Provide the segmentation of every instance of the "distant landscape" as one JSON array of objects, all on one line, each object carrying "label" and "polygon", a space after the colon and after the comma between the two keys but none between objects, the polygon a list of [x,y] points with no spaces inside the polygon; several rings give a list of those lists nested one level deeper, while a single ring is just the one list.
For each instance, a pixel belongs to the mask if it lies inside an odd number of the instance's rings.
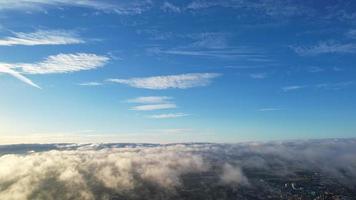
[{"label": "distant landscape", "polygon": [[252,143],[228,144],[199,143],[162,145],[156,144],[86,144],[12,145],[0,146],[0,199],[122,199],[262,199],[354,199],[356,192],[356,139],[330,139],[326,140],[316,140]]}]

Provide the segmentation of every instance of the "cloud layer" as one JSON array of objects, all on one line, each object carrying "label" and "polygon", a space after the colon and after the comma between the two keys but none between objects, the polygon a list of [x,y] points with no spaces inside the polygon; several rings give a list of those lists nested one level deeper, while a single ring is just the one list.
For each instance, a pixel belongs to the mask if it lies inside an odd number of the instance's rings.
[{"label": "cloud layer", "polygon": [[[219,196],[228,194],[220,193],[223,186],[228,191],[235,191],[237,196],[249,191],[258,199],[263,199],[263,195],[275,195],[274,191],[284,188],[291,182],[298,185],[298,174],[303,173],[305,177],[311,174],[318,175],[316,188],[321,184],[328,189],[332,190],[334,186],[350,189],[339,195],[350,195],[349,191],[353,191],[356,186],[356,140],[352,139],[338,140],[324,140],[256,143],[244,143],[232,145],[214,144],[187,144],[165,145],[139,144],[100,144],[78,145],[73,144],[43,145],[34,145],[0,146],[0,152],[8,152],[0,157],[0,199],[7,199],[109,199],[115,197],[121,197],[125,199],[139,199],[143,197],[153,199],[159,196],[166,199],[182,198],[182,194],[192,197],[197,194],[213,195],[219,191]],[[23,154],[8,154],[12,151],[15,153],[22,152],[21,148],[34,150]],[[292,185],[294,192],[299,192],[295,188],[300,186]],[[312,181],[308,187],[314,187]]]}]

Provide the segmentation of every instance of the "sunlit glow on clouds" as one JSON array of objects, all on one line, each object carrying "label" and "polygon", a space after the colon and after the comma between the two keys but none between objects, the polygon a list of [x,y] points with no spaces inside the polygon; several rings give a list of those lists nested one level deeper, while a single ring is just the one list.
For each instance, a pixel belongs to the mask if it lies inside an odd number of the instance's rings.
[{"label": "sunlit glow on clouds", "polygon": [[[188,176],[201,177],[205,173],[209,173],[209,185],[219,187],[225,186],[236,188],[243,187],[250,189],[266,190],[260,184],[262,178],[249,175],[245,170],[262,171],[272,177],[277,177],[283,180],[298,172],[313,169],[313,171],[321,174],[321,179],[335,180],[345,188],[351,189],[356,186],[356,174],[355,157],[356,149],[355,140],[321,140],[257,143],[243,143],[231,145],[225,144],[179,144],[169,145],[125,144],[63,144],[19,146],[1,146],[3,151],[15,151],[15,153],[0,156],[0,186],[7,185],[0,189],[0,199],[56,199],[59,190],[64,199],[81,199],[85,200],[104,199],[113,195],[120,195],[124,197],[130,197],[134,194],[150,199],[158,194],[168,196],[175,195],[175,190],[184,188],[184,177]],[[153,191],[147,190],[148,185]]]}]

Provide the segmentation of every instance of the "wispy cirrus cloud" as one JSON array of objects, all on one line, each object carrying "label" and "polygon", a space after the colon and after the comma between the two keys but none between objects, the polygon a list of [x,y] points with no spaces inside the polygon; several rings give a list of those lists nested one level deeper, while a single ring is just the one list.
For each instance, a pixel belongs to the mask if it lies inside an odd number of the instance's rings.
[{"label": "wispy cirrus cloud", "polygon": [[258,109],[259,112],[265,112],[276,111],[280,111],[281,109],[282,108],[271,107],[268,107],[264,108]]},{"label": "wispy cirrus cloud", "polygon": [[[172,109],[177,108],[176,104],[170,100],[174,99],[172,97],[164,96],[141,96],[143,97],[139,97],[127,100],[126,102],[130,103],[141,104],[130,108],[130,110],[141,111],[150,111],[157,110]],[[158,117],[160,116],[155,116]]]},{"label": "wispy cirrus cloud", "polygon": [[[204,49],[193,47],[187,47],[183,48],[166,49],[156,48],[150,48],[146,50],[149,52],[155,54],[162,54],[173,55],[184,56],[207,57],[211,57],[225,59],[233,59],[240,58],[249,60],[266,59],[266,56],[259,52],[254,49],[246,47],[246,48],[242,47],[238,48],[233,47],[229,48],[215,48],[217,49],[209,48],[204,48]],[[215,44],[203,44],[205,45],[213,45]]]},{"label": "wispy cirrus cloud", "polygon": [[162,10],[166,12],[170,12],[179,13],[181,12],[181,8],[169,2],[164,2],[162,6],[161,7]]},{"label": "wispy cirrus cloud", "polygon": [[285,93],[286,92],[303,89],[306,88],[314,89],[327,90],[338,90],[346,88],[351,86],[354,85],[354,81],[341,81],[343,82],[327,83],[322,83],[310,85],[294,85],[282,87],[282,89]]},{"label": "wispy cirrus cloud", "polygon": [[314,9],[310,7],[305,6],[302,4],[298,4],[291,1],[276,0],[270,1],[258,0],[253,2],[246,0],[237,0],[239,1],[231,0],[211,1],[207,0],[193,0],[187,7],[188,10],[196,10],[207,9],[216,7],[220,7],[241,10],[247,11],[251,11],[254,13],[258,12],[261,16],[280,17],[305,16],[309,16],[314,14]]},{"label": "wispy cirrus cloud", "polygon": [[40,87],[29,79],[24,76],[18,72],[13,70],[8,66],[1,66],[1,63],[0,66],[0,73],[3,73],[8,74],[18,79],[27,84],[40,89]]},{"label": "wispy cirrus cloud", "polygon": [[172,99],[172,97],[164,96],[142,96],[144,97],[139,97],[132,99],[127,100],[127,102],[132,103],[149,104],[168,103],[167,102]]},{"label": "wispy cirrus cloud", "polygon": [[159,110],[168,109],[172,109],[177,107],[176,104],[172,103],[165,103],[163,104],[154,104],[142,105],[131,107],[130,110],[141,111],[148,111]]},{"label": "wispy cirrus cloud", "polygon": [[352,29],[348,31],[346,35],[348,37],[354,39],[356,39],[356,29]]},{"label": "wispy cirrus cloud", "polygon": [[323,83],[315,85],[315,88],[319,89],[332,90],[337,90],[342,89],[346,87],[350,86],[354,84],[354,81],[343,81],[345,82],[329,83]]},{"label": "wispy cirrus cloud", "polygon": [[312,46],[292,46],[291,48],[298,54],[302,56],[313,56],[321,54],[332,53],[356,53],[356,44],[352,43],[340,43],[329,41],[325,42],[320,42],[319,44]]},{"label": "wispy cirrus cloud", "polygon": [[20,72],[30,74],[43,74],[62,73],[66,73],[87,70],[95,69],[103,66],[109,61],[108,57],[100,55],[83,53],[77,53],[73,54],[63,54],[53,55],[48,57],[44,60],[39,62],[31,63],[8,63],[13,69],[17,69]]},{"label": "wispy cirrus cloud", "polygon": [[75,44],[84,43],[84,39],[83,41],[78,35],[73,32],[69,31],[57,30],[37,30],[39,31],[28,33],[19,32],[15,32],[14,31],[13,36],[7,37],[0,39],[0,46],[9,46],[22,45],[26,46],[45,45],[58,45]]},{"label": "wispy cirrus cloud", "polygon": [[182,113],[165,113],[167,114],[161,114],[147,116],[150,118],[155,119],[167,119],[176,118],[188,116],[190,114]]},{"label": "wispy cirrus cloud", "polygon": [[249,75],[251,76],[250,77],[254,79],[263,79],[267,78],[268,74],[267,76],[267,73],[253,73]]},{"label": "wispy cirrus cloud", "polygon": [[282,87],[282,89],[284,92],[295,91],[293,90],[298,90],[302,89],[306,87],[305,85],[292,85],[288,86]]},{"label": "wispy cirrus cloud", "polygon": [[214,78],[221,76],[221,74],[215,73],[190,73],[186,74],[172,75],[161,76],[143,77],[139,78],[121,79],[108,79],[107,81],[115,83],[124,84],[132,87],[139,88],[156,90],[160,90],[173,88],[178,89],[184,89],[196,87],[200,87],[209,85]]},{"label": "wispy cirrus cloud", "polygon": [[[43,61],[39,62],[31,63],[0,63],[0,73],[5,73],[9,74],[30,85],[35,87],[40,88],[40,87],[21,74],[45,74],[64,73],[75,72],[85,70],[89,70],[104,66],[108,62],[109,58],[105,56],[95,55],[97,54],[76,53],[78,54],[61,54],[50,56]],[[90,84],[93,85],[93,83]]]},{"label": "wispy cirrus cloud", "polygon": [[83,82],[85,83],[80,83],[77,85],[84,86],[100,86],[104,84],[100,82]]},{"label": "wispy cirrus cloud", "polygon": [[75,7],[92,9],[105,12],[110,12],[120,14],[138,14],[150,8],[152,3],[150,0],[132,0],[114,1],[116,2],[103,0],[99,1],[95,0],[83,0],[79,1],[67,0],[18,0],[14,1],[10,0],[2,0],[0,3],[0,10],[14,10],[37,11],[44,11],[50,8],[71,7]]}]

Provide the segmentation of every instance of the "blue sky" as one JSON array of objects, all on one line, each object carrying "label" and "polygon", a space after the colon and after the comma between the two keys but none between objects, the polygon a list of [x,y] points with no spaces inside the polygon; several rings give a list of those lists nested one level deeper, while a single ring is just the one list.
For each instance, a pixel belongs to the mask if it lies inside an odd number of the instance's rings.
[{"label": "blue sky", "polygon": [[356,79],[355,59],[356,49],[356,3],[352,1],[314,1],[304,2],[289,0],[235,0],[207,1],[203,0],[175,1],[103,1],[85,0],[77,2],[66,0],[19,0],[15,2],[8,0],[0,0],[0,143],[57,142],[234,142],[250,140],[266,140],[347,137],[354,137],[356,132]]}]

